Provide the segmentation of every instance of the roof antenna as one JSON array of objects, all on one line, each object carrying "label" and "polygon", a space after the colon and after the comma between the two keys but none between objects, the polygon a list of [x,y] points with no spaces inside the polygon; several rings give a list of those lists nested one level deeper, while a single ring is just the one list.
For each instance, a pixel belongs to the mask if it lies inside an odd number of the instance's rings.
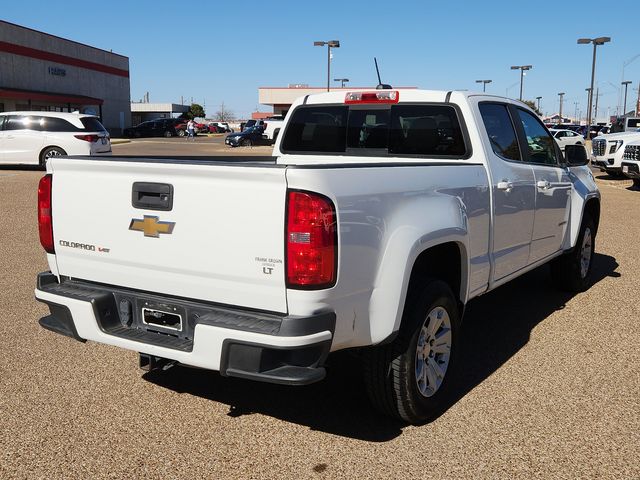
[{"label": "roof antenna", "polygon": [[388,89],[392,89],[392,86],[388,84],[382,84],[378,66],[376,57],[374,57],[374,61],[378,79],[378,84],[376,88],[377,90]]}]

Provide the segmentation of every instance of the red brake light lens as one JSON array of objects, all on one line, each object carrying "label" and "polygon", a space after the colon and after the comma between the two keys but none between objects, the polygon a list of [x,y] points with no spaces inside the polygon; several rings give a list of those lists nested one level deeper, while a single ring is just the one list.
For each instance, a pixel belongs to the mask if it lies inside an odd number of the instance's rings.
[{"label": "red brake light lens", "polygon": [[74,135],[75,138],[89,142],[93,143],[97,142],[100,138],[98,135]]},{"label": "red brake light lens", "polygon": [[53,238],[52,219],[52,204],[51,200],[52,184],[52,174],[48,174],[41,178],[38,188],[38,220],[40,243],[47,253],[55,253]]},{"label": "red brake light lens", "polygon": [[327,288],[334,285],[336,280],[337,240],[336,217],[335,208],[330,199],[316,193],[296,191],[288,191],[286,246],[287,254],[287,286],[291,288],[303,288],[314,289]]},{"label": "red brake light lens", "polygon": [[380,90],[373,92],[348,92],[345,97],[345,103],[348,104],[372,103],[385,104],[396,104],[399,100],[399,92],[392,90]]}]

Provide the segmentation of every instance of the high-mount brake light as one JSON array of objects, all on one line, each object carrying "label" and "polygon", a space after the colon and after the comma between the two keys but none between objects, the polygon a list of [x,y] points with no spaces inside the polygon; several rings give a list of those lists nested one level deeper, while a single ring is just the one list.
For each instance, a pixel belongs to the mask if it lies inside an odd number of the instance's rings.
[{"label": "high-mount brake light", "polygon": [[287,286],[291,288],[314,289],[327,288],[333,286],[336,280],[337,243],[336,217],[335,208],[330,199],[319,194],[299,191],[288,191],[287,208],[286,253],[287,265]]},{"label": "high-mount brake light", "polygon": [[399,100],[399,92],[394,90],[380,90],[382,91],[368,92],[348,92],[345,97],[345,104],[360,104],[362,103],[371,104],[377,103],[380,104],[396,104]]},{"label": "high-mount brake light", "polygon": [[81,140],[93,143],[97,142],[100,138],[98,135],[74,135],[74,137],[80,140]]},{"label": "high-mount brake light", "polygon": [[52,174],[48,174],[41,178],[38,188],[38,222],[40,242],[47,253],[54,254],[55,251],[53,239],[52,216],[52,204],[51,200],[52,186]]}]

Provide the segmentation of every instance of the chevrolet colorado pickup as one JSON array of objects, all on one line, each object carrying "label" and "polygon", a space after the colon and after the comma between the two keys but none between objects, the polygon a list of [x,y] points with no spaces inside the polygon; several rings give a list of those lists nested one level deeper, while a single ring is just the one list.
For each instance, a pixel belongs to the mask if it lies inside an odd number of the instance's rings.
[{"label": "chevrolet colorado pickup", "polygon": [[328,353],[344,349],[359,349],[369,397],[380,411],[417,425],[430,419],[446,404],[459,371],[461,320],[467,302],[549,261],[553,279],[562,288],[580,292],[589,287],[601,202],[583,146],[567,145],[564,156],[538,117],[523,103],[500,97],[456,91],[377,90],[327,93],[303,97],[293,104],[270,157],[258,160],[229,157],[220,161],[114,157],[51,158],[37,191],[40,240],[47,253],[49,270],[38,276],[35,297],[49,306],[51,314],[39,320],[42,327],[81,341],[91,340],[140,352],[140,366],[151,369],[172,362],[219,371],[221,375],[293,385],[319,381],[326,375],[323,366]]}]

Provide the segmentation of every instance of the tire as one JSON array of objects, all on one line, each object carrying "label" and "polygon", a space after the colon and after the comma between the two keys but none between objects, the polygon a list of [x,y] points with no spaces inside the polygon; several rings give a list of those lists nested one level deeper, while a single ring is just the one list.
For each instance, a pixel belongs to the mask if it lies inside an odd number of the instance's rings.
[{"label": "tire", "polygon": [[251,147],[252,146],[252,142],[250,139],[246,138],[240,141],[239,146],[247,147]]},{"label": "tire", "polygon": [[173,136],[172,132],[170,130],[166,130],[164,133],[164,137],[169,138]]},{"label": "tire", "polygon": [[554,282],[559,289],[572,292],[582,292],[588,289],[591,284],[591,275],[594,252],[595,252],[595,223],[589,214],[585,211],[576,244],[572,250],[553,260],[551,264],[551,275]]},{"label": "tire", "polygon": [[634,178],[633,181],[633,186],[636,188],[640,189],[640,179],[636,178]]},{"label": "tire", "polygon": [[185,135],[185,131],[181,129],[182,130],[178,130],[178,136],[180,137],[184,137]]},{"label": "tire", "polygon": [[67,155],[67,154],[62,148],[58,147],[48,147],[41,152],[40,157],[40,167],[46,167],[46,159],[58,156]]},{"label": "tire", "polygon": [[[456,375],[457,360],[460,349],[460,319],[457,303],[449,286],[440,280],[430,279],[423,288],[408,297],[400,329],[396,338],[389,344],[370,348],[363,354],[365,384],[370,399],[375,408],[387,415],[415,425],[422,424],[437,417],[448,407]],[[436,339],[442,342],[437,351],[432,350]],[[432,324],[437,326],[435,333],[429,328]],[[438,369],[441,373],[440,377],[435,373]]]}]

